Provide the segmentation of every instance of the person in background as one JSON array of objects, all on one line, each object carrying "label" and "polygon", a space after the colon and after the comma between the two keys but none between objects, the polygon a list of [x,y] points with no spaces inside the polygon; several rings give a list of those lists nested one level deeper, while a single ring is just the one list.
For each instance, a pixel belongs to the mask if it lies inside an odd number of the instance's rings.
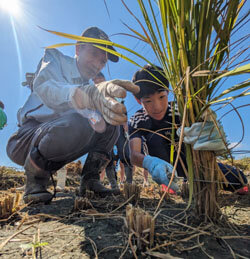
[{"label": "person in background", "polygon": [[149,185],[148,178],[148,174],[149,174],[147,170],[145,168],[143,171],[144,178],[143,187],[148,187]]},{"label": "person in background", "polygon": [[[114,189],[118,187],[117,182],[117,175],[116,171],[117,165],[118,160],[120,160],[120,181],[122,184],[125,180],[124,174],[125,176],[126,174],[126,182],[131,183],[132,183],[133,166],[131,166],[129,159],[128,133],[128,128],[127,124],[124,124],[120,126],[120,134],[116,144],[115,145],[111,155],[112,158],[105,170],[103,170],[100,176],[102,181],[103,181],[105,175],[105,171],[112,188]],[[95,84],[98,84],[106,80],[105,77],[102,72],[99,72],[93,80]],[[118,154],[115,154],[117,150]]]},{"label": "person in background", "polygon": [[122,124],[124,125],[120,125],[120,134],[116,144],[118,153],[118,158],[120,161],[120,181],[121,183],[124,182],[124,173],[126,177],[125,182],[126,182],[131,184],[133,180],[133,167],[130,162],[130,153],[129,146],[128,125],[126,124]]},{"label": "person in background", "polygon": [[[116,166],[117,159],[116,158],[114,147],[110,153],[110,157],[111,159],[108,165],[104,168],[100,174],[100,179],[103,183],[104,180],[105,174],[106,173],[108,179],[112,189],[116,190],[120,188],[118,187],[117,183]],[[102,82],[106,81],[104,74],[101,72],[100,72],[93,78],[93,82],[97,85]]]},{"label": "person in background", "polygon": [[2,130],[7,124],[7,116],[5,112],[4,111],[4,105],[2,101],[0,101],[0,130]]},{"label": "person in background", "polygon": [[[101,72],[100,72],[92,79],[95,85],[96,85],[102,82],[106,81],[104,74]],[[104,168],[100,174],[100,180],[103,182],[105,175],[105,170]]]},{"label": "person in background", "polygon": [[[99,179],[99,174],[109,162],[110,158],[109,154],[117,140],[120,131],[117,126],[127,122],[126,107],[114,98],[125,98],[127,90],[137,94],[139,88],[130,81],[120,80],[105,81],[95,86],[90,84],[89,80],[94,78],[99,73],[109,60],[113,62],[118,62],[118,57],[96,47],[91,43],[86,43],[79,41],[76,46],[74,58],[65,55],[56,49],[46,49],[44,55],[37,68],[31,93],[23,107],[17,113],[19,129],[12,135],[7,144],[7,153],[11,160],[25,168],[26,182],[23,199],[25,203],[50,202],[54,196],[46,190],[50,178],[54,173],[65,165],[88,153],[82,172],[79,192],[82,197],[88,189],[101,196],[119,194],[119,190],[111,190],[103,186]],[[97,27],[90,27],[83,32],[81,36],[110,41],[106,33]],[[102,129],[96,127],[97,123],[102,123]],[[108,48],[115,51],[113,47],[102,44]]]},{"label": "person in background", "polygon": [[[112,155],[112,159],[109,164],[106,168],[106,175],[111,185],[112,190],[113,189],[118,188],[117,179],[117,172],[116,172],[118,165],[118,161],[120,161],[120,183],[124,183],[122,181],[126,182],[131,184],[133,179],[133,166],[130,164],[129,147],[128,143],[127,124],[124,124],[120,126],[120,134],[118,139],[114,147],[113,148]],[[124,179],[124,175],[126,176],[126,180]]]}]

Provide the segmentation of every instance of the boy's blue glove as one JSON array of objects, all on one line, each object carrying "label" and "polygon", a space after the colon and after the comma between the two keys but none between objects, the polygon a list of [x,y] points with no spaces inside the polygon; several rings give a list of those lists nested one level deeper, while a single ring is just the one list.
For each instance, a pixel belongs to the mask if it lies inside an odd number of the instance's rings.
[{"label": "boy's blue glove", "polygon": [[0,129],[4,129],[2,128],[6,125],[7,121],[7,117],[5,113],[1,107],[0,110]]},{"label": "boy's blue glove", "polygon": [[[151,175],[153,180],[157,183],[160,184],[164,184],[167,186],[168,186],[171,175],[173,168],[173,166],[167,162],[159,158],[147,155],[147,156],[144,157],[143,164],[143,168],[147,169]],[[177,180],[174,178],[171,184],[170,188],[176,191],[178,190],[178,186],[175,181]]]}]

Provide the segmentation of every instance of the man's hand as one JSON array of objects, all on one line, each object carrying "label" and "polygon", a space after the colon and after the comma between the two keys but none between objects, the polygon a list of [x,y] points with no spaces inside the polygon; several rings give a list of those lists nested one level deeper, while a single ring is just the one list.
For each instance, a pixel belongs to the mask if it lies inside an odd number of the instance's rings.
[{"label": "man's hand", "polygon": [[86,85],[76,89],[72,97],[73,99],[73,103],[76,108],[81,109],[88,108],[94,110],[98,110],[102,114],[104,118],[109,124],[116,125],[121,125],[127,121],[127,113],[126,108],[123,104],[118,102],[115,98],[126,98],[126,91],[129,91],[135,94],[139,92],[139,87],[129,81],[123,80],[119,80],[115,80],[107,81],[99,83],[95,86],[91,85]]},{"label": "man's hand", "polygon": [[[169,182],[173,168],[173,166],[167,162],[159,158],[147,155],[147,156],[144,157],[143,164],[143,168],[147,169],[151,175],[153,180],[160,185],[161,184],[166,184],[164,185],[168,186]],[[173,179],[173,181],[169,187],[175,191],[179,190],[178,189],[178,186],[175,181],[175,179]]]},{"label": "man's hand", "polygon": [[[196,150],[219,151],[222,151],[226,149],[225,143],[226,139],[224,131],[222,126],[218,121],[217,124],[217,128],[213,121],[207,121],[205,122],[198,122],[191,125],[191,127],[185,127],[184,130],[184,143],[193,145],[193,149]],[[181,128],[177,129],[177,134],[180,135]]]}]

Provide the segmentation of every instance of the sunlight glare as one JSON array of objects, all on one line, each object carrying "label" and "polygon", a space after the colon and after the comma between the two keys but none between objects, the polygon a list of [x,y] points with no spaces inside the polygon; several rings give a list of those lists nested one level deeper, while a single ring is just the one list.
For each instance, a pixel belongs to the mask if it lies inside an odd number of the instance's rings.
[{"label": "sunlight glare", "polygon": [[10,15],[17,16],[20,14],[20,10],[19,1],[17,0],[0,0],[0,8],[5,11],[9,13]]}]

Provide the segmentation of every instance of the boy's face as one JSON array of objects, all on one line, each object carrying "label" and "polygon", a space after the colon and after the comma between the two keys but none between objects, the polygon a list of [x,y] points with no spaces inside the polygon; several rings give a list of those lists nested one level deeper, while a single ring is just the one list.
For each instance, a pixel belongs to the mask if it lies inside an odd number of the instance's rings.
[{"label": "boy's face", "polygon": [[144,97],[140,100],[144,108],[149,116],[156,120],[162,120],[166,113],[168,106],[168,92],[166,91],[162,91],[158,92],[155,92],[154,94],[147,96]]}]

